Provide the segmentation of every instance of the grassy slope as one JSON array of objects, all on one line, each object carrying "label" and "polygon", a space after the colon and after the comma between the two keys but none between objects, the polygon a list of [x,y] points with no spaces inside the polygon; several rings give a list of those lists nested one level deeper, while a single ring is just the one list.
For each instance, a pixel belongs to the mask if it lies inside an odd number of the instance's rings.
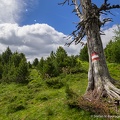
[{"label": "grassy slope", "polygon": [[[45,83],[45,81],[40,78],[36,70],[34,68],[31,73],[31,75],[32,81],[27,85],[23,85],[9,84],[0,84],[0,120],[92,120],[96,119],[90,117],[89,113],[82,111],[84,110],[80,110],[74,109],[76,108],[71,109],[65,104],[66,98],[65,90],[66,86],[65,85],[61,88],[59,89],[55,89],[48,87]],[[87,73],[80,73],[82,74],[67,75],[63,75],[57,78],[59,79],[66,83],[77,93],[81,95],[85,92],[87,84]],[[120,64],[108,64],[110,72],[113,78],[120,80]],[[87,70],[88,65],[89,64],[83,63]]]}]

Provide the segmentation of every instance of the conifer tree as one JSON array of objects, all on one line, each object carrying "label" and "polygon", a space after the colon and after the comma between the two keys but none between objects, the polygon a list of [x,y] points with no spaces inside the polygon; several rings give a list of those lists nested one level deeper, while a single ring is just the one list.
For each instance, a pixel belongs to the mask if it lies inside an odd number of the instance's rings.
[{"label": "conifer tree", "polygon": [[87,45],[85,45],[80,51],[80,59],[84,61],[89,61],[88,50]]}]

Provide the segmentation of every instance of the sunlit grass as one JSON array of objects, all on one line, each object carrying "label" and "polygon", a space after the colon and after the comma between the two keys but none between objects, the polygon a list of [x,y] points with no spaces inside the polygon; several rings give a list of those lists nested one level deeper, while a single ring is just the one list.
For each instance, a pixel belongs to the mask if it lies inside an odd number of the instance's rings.
[{"label": "sunlit grass", "polygon": [[[64,86],[60,87],[59,89],[50,87],[46,84],[46,81],[41,79],[38,73],[34,68],[31,72],[30,78],[30,82],[26,85],[20,85],[12,83],[10,84],[0,84],[0,120],[94,120],[99,118],[95,118],[91,117],[90,113],[84,111],[80,109],[73,108],[69,108],[67,104],[66,103],[66,95],[65,91],[66,89],[66,85],[70,85],[69,86],[73,91],[79,95],[83,95],[85,92],[87,85],[87,72],[85,73],[62,75],[57,78],[64,82]],[[120,77],[120,64],[108,64],[109,69],[111,74],[113,78],[119,79]],[[85,69],[87,70],[88,68],[88,63],[83,62],[82,65],[84,64]]]},{"label": "sunlit grass", "polygon": [[109,63],[108,65],[109,71],[112,77],[117,80],[120,80],[120,64],[114,63]]}]

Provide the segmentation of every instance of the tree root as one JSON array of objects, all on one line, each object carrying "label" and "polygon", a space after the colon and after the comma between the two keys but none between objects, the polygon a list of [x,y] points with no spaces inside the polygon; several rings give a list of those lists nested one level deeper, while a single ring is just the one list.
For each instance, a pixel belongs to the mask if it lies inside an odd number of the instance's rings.
[{"label": "tree root", "polygon": [[101,88],[99,85],[99,88],[94,88],[96,89],[92,90],[87,91],[87,92],[84,96],[84,98],[88,100],[88,101],[97,100],[105,98],[107,98],[107,99],[110,103],[114,103],[115,99],[116,100],[120,101],[120,89],[116,88],[111,82],[107,81],[104,85],[103,83]]},{"label": "tree root", "polygon": [[116,88],[112,83],[108,82],[106,83],[108,84],[104,85],[104,87],[108,95],[108,97],[110,97],[112,101],[115,100],[120,100],[120,89]]}]

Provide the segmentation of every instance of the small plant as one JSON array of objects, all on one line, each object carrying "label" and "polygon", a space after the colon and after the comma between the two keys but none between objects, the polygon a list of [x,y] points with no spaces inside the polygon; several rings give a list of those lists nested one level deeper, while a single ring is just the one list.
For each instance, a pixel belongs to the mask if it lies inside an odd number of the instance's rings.
[{"label": "small plant", "polygon": [[52,116],[54,113],[52,109],[48,107],[49,108],[46,108],[47,117],[48,116]]},{"label": "small plant", "polygon": [[27,88],[30,89],[39,88],[43,85],[42,84],[41,82],[36,80],[32,80],[32,81],[28,83]]},{"label": "small plant", "polygon": [[37,96],[36,100],[46,101],[50,99],[50,96],[46,94],[41,94]]},{"label": "small plant", "polygon": [[72,89],[71,90],[67,84],[66,87],[66,91],[65,89],[66,96],[67,102],[66,100],[67,105],[71,108],[77,107],[78,106],[77,103],[78,96]]},{"label": "small plant", "polygon": [[12,113],[25,109],[25,105],[22,103],[16,104],[18,103],[13,103],[9,105],[8,104],[7,111],[8,109],[7,114]]},{"label": "small plant", "polygon": [[64,83],[61,79],[57,78],[50,78],[52,79],[47,79],[46,82],[47,86],[50,87],[57,89],[58,89],[64,86]]}]

